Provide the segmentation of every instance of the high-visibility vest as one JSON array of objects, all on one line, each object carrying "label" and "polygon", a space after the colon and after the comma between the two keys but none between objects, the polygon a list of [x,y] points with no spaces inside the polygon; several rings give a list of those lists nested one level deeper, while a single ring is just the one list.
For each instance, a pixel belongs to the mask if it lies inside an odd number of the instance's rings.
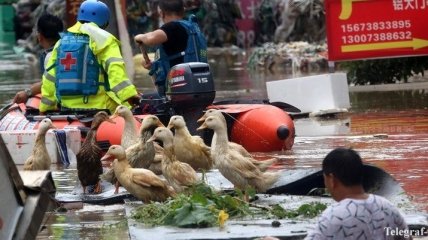
[{"label": "high-visibility vest", "polygon": [[[89,37],[89,46],[99,64],[104,70],[108,76],[108,80],[100,70],[98,82],[100,83],[96,94],[90,95],[86,98],[82,95],[61,96],[61,99],[59,100],[56,93],[57,86],[56,76],[58,66],[48,67],[44,73],[42,79],[42,98],[39,108],[41,112],[57,109],[58,104],[67,109],[109,109],[112,113],[119,104],[130,106],[126,100],[131,97],[137,95],[136,87],[130,81],[126,73],[125,64],[120,51],[120,43],[115,37],[106,31],[100,28],[95,23],[88,23],[82,24],[78,22],[67,30],[69,32],[79,34],[87,34]],[[56,43],[49,60],[47,66],[53,66],[57,62],[58,54],[58,50],[61,40]],[[110,89],[104,87],[108,85]],[[109,83],[104,84],[105,80]]]}]

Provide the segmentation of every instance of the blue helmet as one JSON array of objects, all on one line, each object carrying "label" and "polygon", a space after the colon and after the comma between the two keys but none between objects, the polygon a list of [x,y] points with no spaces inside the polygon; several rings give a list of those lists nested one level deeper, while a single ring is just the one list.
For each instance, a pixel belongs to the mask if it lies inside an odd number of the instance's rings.
[{"label": "blue helmet", "polygon": [[85,0],[87,1],[83,1],[79,8],[78,13],[77,20],[80,21],[85,21],[92,22],[96,23],[99,27],[104,27],[108,24],[110,16],[110,11],[106,4],[100,1],[96,0]]}]

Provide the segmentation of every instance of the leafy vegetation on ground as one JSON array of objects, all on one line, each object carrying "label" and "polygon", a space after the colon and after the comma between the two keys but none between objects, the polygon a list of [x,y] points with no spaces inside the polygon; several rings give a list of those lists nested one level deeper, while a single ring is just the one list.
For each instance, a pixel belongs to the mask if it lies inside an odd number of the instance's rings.
[{"label": "leafy vegetation on ground", "polygon": [[279,205],[274,205],[272,208],[272,214],[281,219],[286,218],[295,218],[299,216],[303,216],[309,218],[313,218],[317,216],[323,211],[326,209],[326,205],[322,203],[318,202],[316,202],[309,204],[310,203],[302,204],[298,209],[292,210],[286,210]]},{"label": "leafy vegetation on ground", "polygon": [[398,58],[382,59],[370,60],[352,61],[340,63],[339,67],[347,72],[348,82],[357,85],[366,85],[391,83],[402,82],[408,82],[409,77],[420,74],[424,76],[424,71],[428,69],[428,57],[407,57],[403,58]]},{"label": "leafy vegetation on ground", "polygon": [[[161,203],[154,202],[149,204],[145,204],[135,209],[131,218],[150,226],[167,225],[188,228],[199,228],[217,226],[222,227],[229,218],[238,219],[248,217],[257,217],[271,219],[295,218],[301,216],[313,218],[323,211],[327,205],[320,203],[304,204],[295,210],[286,210],[279,205],[272,206],[260,206],[241,200],[243,196],[242,192],[236,191],[230,194],[216,192],[209,186],[204,183],[195,186],[186,194],[180,194],[174,198]],[[255,196],[254,191],[250,191],[250,195]]]}]

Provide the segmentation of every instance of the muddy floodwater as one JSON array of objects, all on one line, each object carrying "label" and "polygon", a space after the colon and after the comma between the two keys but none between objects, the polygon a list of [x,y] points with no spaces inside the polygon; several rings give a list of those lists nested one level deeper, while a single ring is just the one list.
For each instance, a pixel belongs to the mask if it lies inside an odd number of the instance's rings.
[{"label": "muddy floodwater", "polygon": [[[275,157],[281,160],[272,168],[279,169],[319,168],[323,157],[334,148],[342,146],[351,147],[359,152],[365,161],[382,168],[396,178],[413,202],[420,210],[428,213],[428,85],[409,84],[407,88],[388,91],[372,91],[350,87],[351,107],[347,113],[320,118],[314,118],[295,116],[296,137],[293,149],[286,151],[254,154],[259,158]],[[38,239],[128,239],[129,235],[124,208],[120,205],[98,206],[84,205],[67,212],[50,212],[46,214]],[[290,73],[248,73],[242,60],[230,62],[215,58],[211,64],[217,92],[217,99],[238,98],[248,99],[249,98],[258,99],[267,98],[265,81],[290,78]],[[8,68],[3,62],[0,66],[1,104],[6,104],[17,90],[23,89],[36,80],[30,68],[10,61]],[[69,191],[75,186],[77,179],[75,164],[68,169],[64,169],[60,166],[53,166],[53,175],[58,191]],[[142,92],[152,89],[151,83],[144,76],[137,76],[136,84]]]}]

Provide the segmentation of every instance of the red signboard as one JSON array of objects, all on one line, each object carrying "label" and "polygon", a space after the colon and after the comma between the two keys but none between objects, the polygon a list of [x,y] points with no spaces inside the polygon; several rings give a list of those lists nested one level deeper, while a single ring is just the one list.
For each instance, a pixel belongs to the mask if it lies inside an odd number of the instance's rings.
[{"label": "red signboard", "polygon": [[428,0],[326,0],[325,3],[327,28],[328,56],[330,61],[373,58],[403,56],[425,55],[428,54],[428,30],[427,26],[428,18]]},{"label": "red signboard", "polygon": [[238,4],[241,11],[241,19],[234,20],[237,26],[238,31],[237,42],[238,46],[246,48],[250,47],[254,45],[255,37],[255,16],[257,8],[262,0],[241,0],[235,2]]}]

